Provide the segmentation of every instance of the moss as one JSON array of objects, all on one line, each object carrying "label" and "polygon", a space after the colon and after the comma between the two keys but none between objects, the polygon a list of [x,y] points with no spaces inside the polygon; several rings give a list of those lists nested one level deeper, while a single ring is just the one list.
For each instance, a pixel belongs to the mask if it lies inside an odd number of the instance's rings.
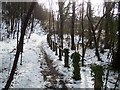
[{"label": "moss", "polygon": [[92,72],[95,74],[99,75],[103,75],[104,74],[103,70],[104,70],[102,66],[94,64],[94,65],[91,66]]},{"label": "moss", "polygon": [[73,69],[74,67],[73,74],[73,79],[78,80],[80,80],[81,79],[80,74],[80,64],[79,66],[80,58],[80,54],[77,52],[76,52],[72,54],[71,57],[73,60]]}]

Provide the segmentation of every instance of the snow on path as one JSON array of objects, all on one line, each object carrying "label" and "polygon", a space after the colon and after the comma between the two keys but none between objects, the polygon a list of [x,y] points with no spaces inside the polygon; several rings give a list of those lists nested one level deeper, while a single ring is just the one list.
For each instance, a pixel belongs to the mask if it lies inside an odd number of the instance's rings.
[{"label": "snow on path", "polygon": [[[4,86],[10,71],[10,69],[12,65],[15,52],[13,51],[16,51],[12,49],[15,49],[16,45],[16,40],[12,40],[8,39],[4,41],[0,41],[0,88],[1,90]],[[10,53],[11,52],[13,53]]]},{"label": "snow on path", "polygon": [[19,66],[20,62],[18,62],[18,67],[16,73],[17,73],[14,77],[14,79],[12,83],[11,88],[44,88],[45,82],[43,79],[43,77],[41,71],[42,69],[40,67],[41,60],[44,58],[40,58],[41,56],[39,55],[42,55],[42,52],[40,52],[40,46],[43,41],[45,41],[46,37],[44,36],[46,35],[40,36],[36,34],[32,34],[31,38],[29,42],[28,43],[26,39],[25,43],[26,43],[24,46],[23,60],[23,64],[21,67],[20,64]]},{"label": "snow on path", "polygon": [[[44,77],[42,73],[40,72],[44,70],[45,67],[47,70],[48,66],[47,68],[44,58],[44,57],[41,51],[41,47],[44,49],[50,59],[53,60],[53,65],[56,69],[57,70],[64,75],[63,78],[63,79],[66,83],[66,86],[72,88],[90,88],[94,87],[94,81],[91,79],[94,77],[91,77],[90,72],[91,72],[90,68],[84,67],[82,68],[81,66],[81,81],[79,81],[77,82],[72,79],[72,72],[73,68],[68,69],[64,67],[64,59],[63,61],[59,61],[58,58],[58,56],[55,56],[55,54],[50,48],[47,43],[46,39],[46,35],[43,34],[45,33],[39,32],[37,34],[33,33],[30,39],[31,40],[25,40],[24,48],[23,59],[23,64],[24,65],[20,66],[20,61],[19,59],[17,70],[12,83],[11,88],[46,88],[45,86],[51,83],[47,81],[44,81]],[[14,45],[16,40],[9,40],[11,41],[7,44],[6,42],[0,42],[1,46],[0,47],[0,58],[2,58],[2,65],[0,65],[0,67],[5,68],[9,67],[9,63],[13,63],[13,60],[10,62],[9,58],[14,56],[15,52],[15,50],[13,53],[9,54],[8,52],[12,51],[15,46],[17,45]],[[6,69],[2,71],[2,73],[0,71],[0,83],[3,83],[1,84],[0,85],[0,89],[4,87],[5,82],[1,82],[2,79],[6,80],[6,76],[8,76],[7,70]],[[94,56],[93,53],[89,53],[92,51],[90,50],[87,55],[88,56]],[[110,80],[115,81],[112,76],[110,76]],[[113,87],[113,83],[112,86],[108,82],[108,86],[111,87]],[[92,63],[92,61],[96,62],[93,60],[89,60],[91,61],[86,63]],[[2,78],[1,75],[2,74]]]}]

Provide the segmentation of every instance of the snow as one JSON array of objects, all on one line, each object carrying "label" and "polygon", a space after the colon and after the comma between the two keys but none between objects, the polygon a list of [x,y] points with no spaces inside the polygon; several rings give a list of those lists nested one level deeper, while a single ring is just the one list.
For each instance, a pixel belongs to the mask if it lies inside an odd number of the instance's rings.
[{"label": "snow", "polygon": [[[108,49],[104,54],[101,54],[101,57],[104,62],[97,61],[97,57],[95,55],[95,50],[93,49],[88,49],[86,50],[85,59],[86,60],[85,63],[86,66],[82,67],[80,67],[81,80],[76,81],[72,79],[73,74],[72,59],[69,57],[69,63],[70,68],[68,68],[64,67],[64,57],[62,57],[62,61],[59,60],[58,56],[55,55],[55,52],[52,51],[49,46],[46,39],[47,37],[46,33],[44,31],[40,25],[41,24],[36,22],[38,21],[35,22],[36,26],[34,28],[34,33],[31,34],[31,38],[28,40],[26,37],[24,43],[24,48],[22,61],[23,61],[21,66],[20,63],[21,58],[19,58],[19,60],[16,73],[12,82],[11,88],[45,88],[46,84],[47,86],[51,86],[51,83],[47,80],[45,80],[43,75],[42,72],[44,69],[48,69],[47,63],[46,62],[44,58],[43,51],[45,51],[45,52],[50,59],[51,60],[53,60],[53,66],[59,73],[63,75],[58,80],[57,78],[57,82],[58,82],[56,86],[60,88],[61,86],[59,83],[60,80],[63,80],[68,88],[94,88],[94,78],[95,77],[91,76],[91,70],[90,65],[95,63],[96,64],[101,65],[105,65],[110,62],[108,58],[107,57],[108,53]],[[0,64],[0,80],[1,84],[0,85],[0,89],[2,89],[4,87],[10,73],[10,71],[12,67],[13,62],[15,53],[16,51],[16,39],[7,39],[4,41],[0,41],[0,59],[1,57]],[[109,75],[108,82],[108,88],[114,87],[114,84],[109,81],[115,82],[117,77],[117,74],[119,73],[115,73],[112,71],[111,70]],[[68,42],[64,41],[64,44],[65,48],[68,48]],[[75,39],[76,43],[79,39],[78,36],[75,36]],[[69,56],[73,53],[75,52],[71,50],[70,51]],[[82,50],[80,46],[79,53],[80,53],[80,55]],[[104,72],[105,76],[106,75],[107,71],[106,69]],[[50,79],[51,77],[52,76],[47,76],[47,79]],[[104,82],[105,77],[104,75],[103,78]],[[53,39],[51,40],[54,40],[54,37],[52,36]],[[57,37],[57,35],[54,36]],[[68,36],[66,35],[65,35],[66,37]],[[57,42],[59,41],[57,40],[56,40]]]},{"label": "snow", "polygon": [[[110,64],[110,60],[111,59],[107,58],[107,56],[109,52],[109,50],[104,50],[107,51],[103,54],[100,54],[101,58],[102,58],[103,62],[97,60],[97,58],[95,54],[95,49],[88,49],[86,50],[85,59],[85,65],[86,65],[85,67],[81,67],[80,73],[81,75],[81,80],[77,81],[76,81],[72,79],[73,73],[72,75],[73,69],[72,64],[72,60],[73,59],[69,58],[69,62],[70,68],[65,68],[64,65],[64,59],[62,56],[62,61],[60,61],[58,60],[58,56],[55,55],[55,52],[52,51],[48,45],[47,42],[43,44],[43,48],[51,60],[53,60],[53,64],[54,64],[53,66],[55,67],[57,71],[64,75],[63,78],[64,82],[66,82],[66,86],[69,88],[94,88],[94,78],[95,77],[91,76],[91,68],[90,68],[92,64],[95,64],[104,66],[108,64]],[[118,73],[114,73],[113,71],[110,71],[108,79],[108,83],[107,87],[110,88],[114,88],[115,85],[114,84],[116,80]],[[106,82],[105,81],[107,69],[103,68],[105,69],[104,71],[103,82]],[[68,48],[67,43],[69,42],[65,41],[64,42],[64,48]],[[76,43],[77,42],[78,42],[79,39],[78,36],[75,36]],[[70,50],[69,56],[72,56],[70,55],[76,51],[74,51]],[[82,49],[80,46],[79,53],[82,54]],[[54,36],[52,36],[51,35],[52,39],[53,40],[54,40]],[[64,35],[64,38],[68,37],[66,36],[68,35]],[[111,79],[112,81],[114,83],[111,83]],[[58,36],[56,35],[55,35],[56,38]],[[119,83],[118,86],[119,87],[120,87]],[[103,83],[104,86],[105,83],[104,83]]]},{"label": "snow", "polygon": [[[19,63],[18,61],[17,69],[16,73],[12,82],[11,88],[46,88],[44,87],[46,83],[49,83],[43,80],[43,76],[41,72],[43,67],[44,68],[46,67],[44,66],[40,68],[41,63],[44,58],[42,56],[42,52],[40,51],[41,43],[46,40],[46,36],[43,31],[39,29],[42,32],[36,33],[38,34],[33,33],[30,40],[25,39],[24,44],[25,42],[24,46],[24,50],[22,59],[23,61],[21,66],[20,63],[21,58],[19,58]],[[0,58],[2,59],[0,65],[1,70],[0,71],[0,82],[1,80],[0,89],[2,89],[4,87],[10,73],[11,67],[12,69],[12,64],[14,59],[15,51],[17,50],[13,50],[16,48],[16,39],[8,39],[5,41],[1,41],[0,44]],[[37,28],[40,26],[38,25],[37,25]],[[37,29],[36,29],[35,27],[35,33]],[[38,35],[39,34],[41,35]]]},{"label": "snow", "polygon": [[72,61],[69,57],[70,61],[70,64],[71,62],[70,67],[72,68],[65,68],[64,65],[64,59],[62,56],[62,61],[58,60],[58,56],[56,56],[54,52],[50,49],[47,43],[47,42],[43,44],[43,48],[51,60],[53,60],[53,65],[56,69],[57,71],[64,75],[63,77],[63,81],[66,82],[66,86],[69,88],[93,88],[93,81],[91,81],[92,77],[90,76],[90,72],[91,73],[89,68],[85,67],[81,67],[81,73],[80,71],[81,75],[81,81],[75,81],[72,79],[73,73],[72,75],[73,70],[71,61]]},{"label": "snow", "polygon": [[44,82],[42,74],[40,73],[42,69],[40,68],[39,51],[38,45],[40,45],[37,43],[41,43],[42,39],[43,40],[42,38],[40,42],[39,38],[40,38],[38,35],[32,34],[31,39],[28,43],[26,43],[24,47],[23,60],[23,64],[21,67],[20,64],[16,73],[18,74],[14,77],[16,78],[12,81],[16,83],[13,84],[13,88],[25,88],[23,87],[30,88],[35,88],[33,87],[40,88],[44,88]]},{"label": "snow", "polygon": [[[14,57],[14,53],[13,49],[15,48],[15,40],[10,41],[8,40],[6,41],[0,42],[1,47],[0,45],[1,49],[0,50],[0,56],[1,60],[0,63],[1,61],[0,65],[0,69],[1,67],[0,72],[0,80],[1,82],[5,82],[6,78],[7,80],[7,76],[8,76],[11,69],[12,63]],[[1,87],[4,85],[0,84],[0,88]],[[12,53],[10,52],[13,51]]]}]

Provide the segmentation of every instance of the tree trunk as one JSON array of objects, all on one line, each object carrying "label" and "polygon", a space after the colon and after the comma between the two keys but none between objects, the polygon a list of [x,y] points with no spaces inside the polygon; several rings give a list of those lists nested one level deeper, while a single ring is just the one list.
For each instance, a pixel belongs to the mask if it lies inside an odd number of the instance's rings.
[{"label": "tree trunk", "polygon": [[97,30],[93,28],[92,30],[94,39],[95,44],[95,48],[96,52],[95,53],[98,59],[98,61],[102,61],[100,57],[100,54],[98,48],[99,48],[95,34],[95,30]]},{"label": "tree trunk", "polygon": [[118,11],[118,40],[117,51],[115,56],[115,60],[114,58],[112,65],[114,69],[115,67],[115,69],[120,71],[120,2],[119,0]]},{"label": "tree trunk", "polygon": [[[11,36],[13,34],[14,30],[14,17],[12,15],[11,20]],[[14,38],[13,37],[13,39],[14,39]]]},{"label": "tree trunk", "polygon": [[51,12],[49,12],[49,32],[51,35]]},{"label": "tree trunk", "polygon": [[32,23],[30,33],[28,37],[29,40],[30,38],[30,37],[33,31],[34,25],[34,14],[32,14]]},{"label": "tree trunk", "polygon": [[71,50],[75,50],[74,35],[74,30],[75,26],[74,28],[75,20],[75,2],[73,2],[72,10],[73,10],[72,16],[72,20],[71,25],[72,23],[71,28]]},{"label": "tree trunk", "polygon": [[24,20],[24,23],[22,29],[21,27],[21,32],[20,41],[17,47],[17,49],[14,61],[12,69],[9,77],[4,89],[2,90],[8,90],[14,77],[15,72],[17,65],[19,57],[19,55],[21,51],[21,47],[23,43],[22,43],[24,40],[25,31],[27,27],[28,21],[34,8],[36,4],[36,2],[32,2],[32,3],[26,16]]},{"label": "tree trunk", "polygon": [[[109,49],[109,36],[110,28],[109,30],[110,25],[109,27],[110,17],[110,11],[105,17],[105,43],[104,47],[105,49]],[[106,11],[104,12],[108,12],[110,7],[111,2],[105,2],[105,7]]]},{"label": "tree trunk", "polygon": [[[93,41],[91,28],[90,22],[88,22],[88,31],[89,35],[89,39],[88,43],[89,41],[88,45],[91,49],[92,47],[92,41]],[[90,0],[89,0],[88,4],[88,8],[87,13],[91,21],[92,21],[92,15],[91,4]]]},{"label": "tree trunk", "polygon": [[82,28],[81,26],[82,30],[82,66],[84,66],[84,61],[85,51],[84,38],[84,25],[83,21],[84,9],[84,2],[83,0],[82,7],[82,17],[81,15],[82,19],[82,22],[81,20]]},{"label": "tree trunk", "polygon": [[17,45],[18,47],[19,39],[19,28],[20,20],[18,20],[18,26],[17,37]]},{"label": "tree trunk", "polygon": [[63,48],[63,33],[64,25],[64,21],[63,10],[64,2],[59,2],[59,7],[60,19],[60,34],[61,44],[61,48]]},{"label": "tree trunk", "polygon": [[59,13],[57,16],[57,21],[56,25],[57,23],[56,28],[56,32],[58,35],[59,37],[60,35],[59,30],[60,32],[59,20]]}]

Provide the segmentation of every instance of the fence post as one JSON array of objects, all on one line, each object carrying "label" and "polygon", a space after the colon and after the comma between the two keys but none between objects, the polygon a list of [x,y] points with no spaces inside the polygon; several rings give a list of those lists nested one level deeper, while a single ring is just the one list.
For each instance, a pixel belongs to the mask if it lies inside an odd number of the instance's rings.
[{"label": "fence post", "polygon": [[50,45],[52,51],[52,39],[50,37],[50,43],[51,41]]},{"label": "fence post", "polygon": [[102,77],[104,73],[104,71],[103,67],[99,65],[93,64],[91,67],[92,73],[94,73],[94,75],[93,75],[95,79],[94,82],[94,89],[97,90],[102,90],[103,84]]},{"label": "fence post", "polygon": [[53,50],[53,42],[51,38],[52,46],[51,44],[52,48],[52,52]]},{"label": "fence post", "polygon": [[62,61],[62,55],[61,50],[61,46],[59,46],[59,60]]},{"label": "fence post", "polygon": [[64,51],[65,55],[64,64],[65,62],[65,67],[69,67],[69,49],[65,48]]},{"label": "fence post", "polygon": [[50,35],[48,33],[47,37],[47,41],[49,46],[50,46],[50,36],[49,38]]},{"label": "fence post", "polygon": [[49,40],[48,35],[47,33],[47,35],[47,42],[49,42],[48,38]]},{"label": "fence post", "polygon": [[58,55],[57,50],[57,43],[55,43],[55,55]]},{"label": "fence post", "polygon": [[53,51],[55,51],[55,42],[53,40]]},{"label": "fence post", "polygon": [[82,79],[81,78],[80,71],[80,67],[79,63],[80,61],[80,54],[78,52],[74,52],[71,56],[71,59],[73,59],[72,62],[73,62],[73,66],[74,70],[73,71],[73,79],[78,80]]}]

